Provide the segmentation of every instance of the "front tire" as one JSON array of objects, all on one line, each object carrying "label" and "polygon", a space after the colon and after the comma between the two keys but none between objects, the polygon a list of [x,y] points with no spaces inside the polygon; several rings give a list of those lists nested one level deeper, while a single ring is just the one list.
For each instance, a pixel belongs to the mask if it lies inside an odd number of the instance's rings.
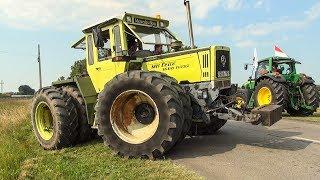
[{"label": "front tire", "polygon": [[72,98],[60,89],[53,87],[49,87],[41,89],[37,92],[33,101],[32,110],[32,122],[33,130],[35,134],[37,139],[42,147],[48,150],[59,149],[64,147],[68,147],[74,144],[77,136],[77,114],[76,107]]},{"label": "front tire", "polygon": [[174,90],[168,82],[161,77],[161,73],[157,74],[140,71],[131,71],[118,75],[105,85],[105,89],[99,94],[97,104],[95,108],[96,112],[96,121],[98,125],[98,134],[102,137],[105,144],[113,150],[116,154],[127,157],[147,157],[151,159],[160,157],[174,146],[181,134],[184,121],[184,117],[182,107],[182,103],[176,90]]}]

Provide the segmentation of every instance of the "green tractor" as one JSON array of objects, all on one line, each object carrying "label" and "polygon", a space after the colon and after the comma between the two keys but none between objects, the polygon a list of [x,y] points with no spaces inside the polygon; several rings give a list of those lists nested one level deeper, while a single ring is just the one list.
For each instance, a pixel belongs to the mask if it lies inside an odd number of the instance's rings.
[{"label": "green tractor", "polygon": [[[254,108],[271,104],[282,105],[284,110],[291,115],[296,116],[308,116],[316,112],[319,105],[319,94],[314,80],[310,77],[304,74],[298,74],[296,70],[296,64],[301,64],[301,63],[292,58],[282,57],[270,57],[258,61],[258,67],[252,72],[255,74],[255,78],[250,77],[248,81],[242,85],[241,89],[238,89],[236,100],[236,108],[246,110],[250,110]],[[245,70],[248,70],[248,64],[245,65]]]}]

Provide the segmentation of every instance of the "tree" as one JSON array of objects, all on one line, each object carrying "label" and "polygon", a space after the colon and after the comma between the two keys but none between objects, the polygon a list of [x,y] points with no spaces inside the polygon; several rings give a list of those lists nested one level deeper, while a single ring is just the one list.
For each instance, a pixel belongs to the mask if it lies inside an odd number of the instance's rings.
[{"label": "tree", "polygon": [[75,63],[71,66],[71,70],[70,77],[79,76],[85,73],[86,73],[86,59],[81,60],[75,61]]},{"label": "tree", "polygon": [[34,95],[35,91],[35,90],[30,87],[31,86],[25,85],[21,85],[18,89],[18,94],[21,95]]}]

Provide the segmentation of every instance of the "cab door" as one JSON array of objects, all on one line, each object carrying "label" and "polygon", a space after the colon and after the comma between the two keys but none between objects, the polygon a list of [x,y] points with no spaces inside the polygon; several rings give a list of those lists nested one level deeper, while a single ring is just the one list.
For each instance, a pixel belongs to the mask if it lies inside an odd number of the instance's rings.
[{"label": "cab door", "polygon": [[103,90],[106,83],[112,79],[115,75],[115,63],[112,62],[112,52],[113,50],[111,46],[112,42],[111,43],[110,31],[109,29],[105,29],[102,31],[102,35],[104,39],[104,47],[98,48],[94,46],[93,38],[93,34],[89,34],[86,36],[87,40],[87,69],[92,81],[95,88],[98,93],[102,91]]}]

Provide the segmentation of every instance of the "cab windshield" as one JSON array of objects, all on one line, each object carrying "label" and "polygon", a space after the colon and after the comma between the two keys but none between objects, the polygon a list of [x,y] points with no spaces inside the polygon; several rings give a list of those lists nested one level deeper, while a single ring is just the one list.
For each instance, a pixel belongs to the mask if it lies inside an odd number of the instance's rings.
[{"label": "cab windshield", "polygon": [[128,52],[129,56],[135,56],[139,57],[143,56],[143,57],[163,54],[171,51],[170,47],[171,43],[177,40],[168,30],[159,28],[142,26],[136,25],[131,25],[128,27],[126,27],[126,31],[125,31],[127,39],[128,48]]},{"label": "cab windshield", "polygon": [[166,29],[162,29],[150,27],[138,26],[134,26],[133,30],[139,37],[143,42],[144,44],[148,44],[155,45],[155,44],[162,45],[170,45],[172,41],[176,40]]},{"label": "cab windshield", "polygon": [[277,69],[278,69],[280,74],[287,75],[291,74],[293,71],[293,63],[290,63],[285,62],[281,63],[276,63]]}]

